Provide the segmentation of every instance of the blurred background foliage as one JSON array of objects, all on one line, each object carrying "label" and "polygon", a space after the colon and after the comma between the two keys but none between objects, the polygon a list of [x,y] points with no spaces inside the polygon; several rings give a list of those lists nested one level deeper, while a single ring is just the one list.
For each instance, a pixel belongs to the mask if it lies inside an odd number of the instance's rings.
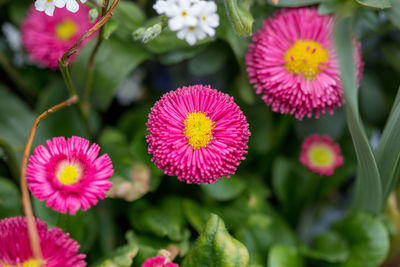
[{"label": "blurred background foliage", "polygon": [[[162,19],[152,10],[153,0],[121,1],[104,32],[105,39],[96,56],[93,88],[91,92],[90,129],[86,129],[75,106],[50,115],[39,127],[34,144],[38,145],[55,136],[82,136],[100,144],[102,152],[110,155],[115,169],[114,184],[108,198],[87,212],[80,212],[75,216],[61,215],[46,208],[43,203],[33,199],[35,214],[52,226],[60,226],[79,242],[90,266],[140,266],[146,258],[154,256],[164,248],[177,255],[176,262],[186,266],[258,266],[281,267],[320,266],[372,267],[397,261],[399,220],[395,199],[391,201],[386,213],[375,217],[361,212],[349,213],[357,161],[343,110],[338,108],[333,116],[324,114],[320,119],[295,120],[292,116],[274,114],[255,93],[248,82],[244,62],[251,29],[231,25],[223,2],[248,13],[236,19],[254,19],[253,32],[260,28],[262,21],[278,9],[266,0],[241,1],[217,1],[221,22],[215,38],[208,38],[191,47],[167,29],[160,30]],[[233,96],[247,117],[252,135],[249,142],[249,153],[234,176],[210,185],[188,185],[165,175],[150,161],[145,140],[147,117],[151,107],[163,93],[179,87],[198,83],[207,84]],[[0,44],[0,218],[22,214],[18,181],[22,151],[35,116],[51,106],[68,98],[60,73],[39,67],[28,60],[24,50],[11,48],[3,27],[10,23],[18,28],[33,0],[0,0],[0,21],[3,26]],[[281,0],[279,6],[317,4],[321,15],[340,10],[350,12],[356,22],[356,34],[361,41],[365,66],[364,77],[359,90],[360,111],[372,148],[376,146],[400,83],[400,0],[392,0],[390,9],[371,9],[351,0]],[[320,177],[298,163],[302,140],[312,133],[327,134],[340,144],[346,163],[331,177]],[[80,52],[71,68],[72,79],[82,94],[89,55],[94,45],[93,41]],[[24,58],[23,64],[14,64],[17,56]],[[360,0],[362,4],[371,5],[377,2]],[[389,2],[379,1],[382,8]],[[250,3],[250,14],[245,8]],[[141,30],[150,28],[146,35]]]}]

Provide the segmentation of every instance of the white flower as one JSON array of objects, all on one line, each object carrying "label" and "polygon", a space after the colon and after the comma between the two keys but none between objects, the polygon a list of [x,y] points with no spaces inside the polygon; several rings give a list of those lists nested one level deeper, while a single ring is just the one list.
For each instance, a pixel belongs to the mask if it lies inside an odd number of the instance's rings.
[{"label": "white flower", "polygon": [[206,38],[206,33],[198,26],[188,26],[183,29],[179,31],[178,30],[177,37],[180,39],[185,40],[188,44],[193,45],[199,40]]},{"label": "white flower", "polygon": [[176,4],[176,0],[159,0],[152,6],[159,15],[170,13],[167,11],[169,11],[171,6]]},{"label": "white flower", "polygon": [[13,52],[13,64],[17,66],[23,66],[26,61],[28,61],[24,52],[22,44],[21,35],[19,29],[17,27],[10,23],[7,22],[2,25],[2,29],[4,36],[5,36],[10,48]]},{"label": "white flower", "polygon": [[[76,0],[54,0],[55,4],[56,7],[61,8],[62,8],[66,6],[67,10],[72,11],[70,12],[76,13],[79,9],[79,5]],[[87,1],[85,0],[81,0],[82,3],[84,3]],[[49,0],[51,1],[53,0]]]},{"label": "white flower", "polygon": [[55,1],[51,0],[36,0],[34,6],[35,4],[35,9],[42,12],[44,11],[48,16],[53,16],[53,15],[55,8]]},{"label": "white flower", "polygon": [[169,28],[173,31],[178,31],[183,29],[189,26],[195,26],[198,24],[198,20],[197,16],[200,11],[200,7],[198,4],[194,4],[190,1],[186,0],[176,0],[176,3],[168,7],[168,10],[166,14],[170,17],[168,24]]},{"label": "white flower", "polygon": [[201,1],[200,5],[202,6],[201,10],[199,14],[199,27],[204,31],[211,37],[215,35],[215,28],[219,26],[219,17],[217,13],[217,5],[212,1]]}]

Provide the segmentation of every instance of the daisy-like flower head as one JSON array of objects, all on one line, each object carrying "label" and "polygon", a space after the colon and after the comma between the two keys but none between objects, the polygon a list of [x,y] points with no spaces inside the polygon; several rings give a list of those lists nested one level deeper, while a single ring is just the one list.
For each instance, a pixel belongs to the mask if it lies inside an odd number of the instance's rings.
[{"label": "daisy-like flower head", "polygon": [[188,87],[183,87],[165,94],[154,106],[151,110],[147,124],[149,133],[147,137],[148,146],[148,152],[153,155],[152,161],[169,176],[177,176],[179,180],[189,183],[213,183],[224,176],[228,177],[236,171],[237,167],[245,157],[248,139],[250,135],[248,123],[243,113],[230,96],[211,88],[210,86],[195,85]]},{"label": "daisy-like flower head", "polygon": [[217,13],[217,6],[214,1],[200,1],[199,3],[200,7],[199,16],[198,14],[199,20],[199,26],[205,33],[211,37],[215,35],[215,28],[218,27],[219,23],[219,17]]},{"label": "daisy-like flower head", "polygon": [[[338,61],[333,41],[333,35],[334,17],[326,15],[319,15],[316,8],[303,7],[305,8],[284,9],[278,12],[271,18],[264,21],[263,26],[253,37],[253,41],[250,45],[246,57],[247,69],[250,81],[254,86],[257,93],[263,94],[262,99],[271,107],[274,112],[295,114],[296,118],[301,119],[306,115],[310,118],[314,112],[316,117],[328,110],[331,114],[335,108],[341,106],[343,102],[343,94]],[[362,77],[363,62],[361,58],[360,43],[354,40],[355,48],[355,59],[358,84]]]},{"label": "daisy-like flower head", "polygon": [[[13,217],[0,220],[0,266],[5,267],[40,267],[39,262],[33,258],[33,254],[31,250],[26,220],[24,217]],[[56,228],[48,229],[47,224],[39,219],[36,219],[36,225],[38,232],[43,259],[46,267],[82,267],[86,266],[85,258],[85,254],[77,254],[80,246],[77,242],[69,237],[69,234],[63,233],[60,228]]]},{"label": "daisy-like flower head", "polygon": [[53,0],[36,0],[34,5],[36,10],[42,12],[44,11],[48,16],[53,16],[53,15],[55,8],[55,1]]},{"label": "daisy-like flower head", "polygon": [[[56,9],[53,16],[49,16],[33,8],[31,8],[22,24],[22,29],[21,29],[23,45],[29,54],[32,60],[49,67],[53,69],[58,69],[58,60],[80,37],[87,30],[94,25],[90,21],[88,14],[90,8],[85,5],[80,4],[81,11],[76,13],[72,13],[64,9]],[[86,44],[91,39],[89,38],[84,40],[82,45]]]},{"label": "daisy-like flower head", "polygon": [[158,256],[151,258],[147,259],[141,267],[179,267],[179,265],[168,261],[168,259],[163,256]]},{"label": "daisy-like flower head", "polygon": [[[79,9],[79,5],[76,0],[50,0],[55,2],[55,6],[59,8],[64,8],[64,7],[71,12],[76,13]],[[84,3],[87,1],[85,0],[81,0],[82,3]],[[45,0],[47,1],[49,0]]]},{"label": "daisy-like flower head", "polygon": [[27,179],[29,187],[33,195],[42,201],[46,200],[47,206],[62,213],[66,213],[75,214],[78,209],[87,210],[92,206],[97,204],[98,199],[104,199],[106,196],[105,192],[110,189],[112,183],[108,180],[113,174],[113,169],[111,161],[108,155],[104,154],[98,157],[100,148],[97,144],[92,144],[89,148],[89,141],[79,137],[72,137],[67,140],[63,137],[56,137],[46,142],[47,149],[44,145],[38,146],[30,157],[27,169]]},{"label": "daisy-like flower head", "polygon": [[339,145],[334,143],[332,139],[328,136],[312,135],[305,139],[302,145],[302,151],[300,157],[300,162],[307,167],[312,171],[321,175],[329,176],[333,174],[335,169],[341,166],[344,162]]},{"label": "daisy-like flower head", "polygon": [[170,18],[168,23],[169,28],[173,31],[177,31],[190,26],[196,26],[198,23],[197,16],[200,11],[199,5],[191,3],[193,1],[183,0],[175,0],[175,3],[168,7],[168,11],[166,13]]}]

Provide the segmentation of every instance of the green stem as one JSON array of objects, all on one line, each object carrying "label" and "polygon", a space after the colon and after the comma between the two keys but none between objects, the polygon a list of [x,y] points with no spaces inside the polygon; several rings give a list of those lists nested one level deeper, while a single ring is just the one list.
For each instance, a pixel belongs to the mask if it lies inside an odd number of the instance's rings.
[{"label": "green stem", "polygon": [[[86,116],[88,115],[90,108],[90,98],[94,77],[94,63],[97,52],[103,40],[103,31],[104,27],[102,26],[99,31],[99,33],[96,44],[95,45],[90,56],[88,64],[88,70],[85,87],[84,90],[82,102],[82,106]],[[104,17],[107,11],[108,6],[109,4],[109,0],[103,0],[102,11],[102,17]]]},{"label": "green stem", "polygon": [[[68,62],[64,62],[60,59],[58,63],[59,63],[59,68],[62,74],[63,79],[69,93],[70,97],[74,96],[78,96],[79,100],[79,97],[75,88],[72,81],[69,71],[68,66]],[[83,108],[82,103],[78,100],[78,106],[77,104],[79,114],[81,117],[85,127],[90,137],[93,137],[89,122],[88,117]]]},{"label": "green stem", "polygon": [[14,179],[19,183],[19,166],[15,155],[15,151],[13,149],[5,140],[0,138],[0,146],[4,151],[6,155],[9,169]]}]

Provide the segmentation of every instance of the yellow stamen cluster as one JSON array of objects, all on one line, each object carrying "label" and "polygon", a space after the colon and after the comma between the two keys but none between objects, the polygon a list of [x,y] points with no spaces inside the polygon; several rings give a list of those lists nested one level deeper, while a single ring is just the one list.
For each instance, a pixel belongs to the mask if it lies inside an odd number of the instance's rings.
[{"label": "yellow stamen cluster", "polygon": [[309,148],[308,157],[311,163],[316,166],[323,167],[330,167],[333,165],[334,161],[334,153],[330,147],[323,145],[315,145]]},{"label": "yellow stamen cluster", "polygon": [[314,41],[304,40],[299,40],[287,50],[284,56],[284,60],[286,61],[285,66],[288,71],[295,74],[302,74],[305,79],[310,80],[314,80],[317,75],[321,70],[321,68],[327,67],[324,63],[328,61],[329,57],[329,53],[327,49],[324,49],[320,43]]},{"label": "yellow stamen cluster", "polygon": [[8,267],[40,267],[39,261],[32,259],[29,260],[25,261],[22,264],[12,265],[5,264],[4,262],[0,262],[3,265],[1,266]]},{"label": "yellow stamen cluster", "polygon": [[79,174],[79,173],[76,167],[72,165],[69,165],[65,166],[58,178],[61,183],[65,185],[69,185],[73,184],[77,181]]},{"label": "yellow stamen cluster", "polygon": [[215,126],[214,125],[215,123],[202,112],[192,112],[187,115],[185,122],[185,129],[184,134],[189,138],[188,143],[190,145],[195,149],[205,148],[212,139],[212,130]]},{"label": "yellow stamen cluster", "polygon": [[69,19],[66,20],[56,25],[55,29],[55,33],[57,38],[63,41],[67,41],[69,40],[77,33],[78,29],[78,25],[73,21]]}]

